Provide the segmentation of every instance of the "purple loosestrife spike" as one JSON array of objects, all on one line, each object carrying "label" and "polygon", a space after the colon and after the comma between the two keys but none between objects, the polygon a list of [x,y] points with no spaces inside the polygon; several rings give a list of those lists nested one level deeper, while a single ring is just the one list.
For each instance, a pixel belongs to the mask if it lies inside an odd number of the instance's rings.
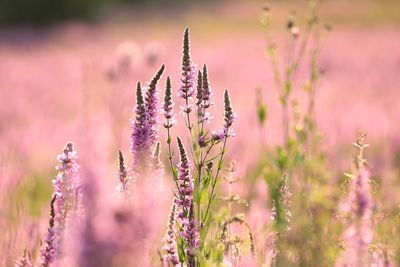
[{"label": "purple loosestrife spike", "polygon": [[232,126],[236,118],[236,116],[233,112],[233,110],[231,104],[228,90],[225,90],[224,95],[224,122],[225,120],[224,129],[227,134],[229,129]]},{"label": "purple loosestrife spike", "polygon": [[132,120],[131,148],[131,152],[133,156],[133,170],[137,173],[146,170],[146,165],[148,164],[149,158],[151,154],[151,126],[147,118],[148,116],[146,112],[144,100],[143,101],[142,88],[140,83],[138,81],[136,91],[136,106],[134,111],[136,116],[134,121]]},{"label": "purple loosestrife spike", "polygon": [[47,235],[44,241],[44,244],[41,249],[40,254],[39,262],[40,266],[45,267],[49,267],[54,262],[56,255],[57,250],[57,246],[55,238],[56,232],[55,219],[55,215],[54,204],[56,200],[57,196],[55,193],[51,201],[50,217],[48,231]]},{"label": "purple loosestrife spike", "polygon": [[210,100],[212,94],[208,78],[208,72],[206,64],[205,66],[204,64],[201,80],[200,82],[200,76],[198,83],[201,83],[201,99],[198,103],[199,108],[198,110],[198,114],[199,120],[201,123],[208,122],[210,121],[212,117],[210,115],[206,110],[213,104]]},{"label": "purple loosestrife spike", "polygon": [[203,80],[201,71],[198,71],[198,74],[197,79],[198,77],[197,84],[197,91],[196,98],[197,100],[196,105],[197,105],[199,109],[203,99]]},{"label": "purple loosestrife spike", "polygon": [[183,47],[182,66],[182,70],[181,85],[180,90],[178,94],[181,97],[186,100],[186,105],[182,108],[184,113],[191,113],[191,107],[189,101],[193,96],[195,92],[194,86],[195,72],[195,67],[191,60],[190,53],[189,33],[189,29],[186,27],[184,34]]},{"label": "purple loosestrife spike", "polygon": [[149,82],[145,97],[144,102],[145,109],[148,116],[149,124],[151,128],[150,131],[150,138],[152,146],[156,141],[158,132],[157,126],[159,110],[158,109],[158,87],[157,85],[164,71],[165,67],[166,66],[162,65],[150,82]]},{"label": "purple loosestrife spike", "polygon": [[198,250],[199,246],[199,235],[198,230],[197,223],[194,218],[194,211],[193,202],[192,200],[190,207],[189,213],[189,217],[184,221],[183,228],[183,236],[186,242],[186,253],[188,261],[188,267],[195,267],[195,258],[196,250]]},{"label": "purple loosestrife spike", "polygon": [[180,138],[178,136],[177,140],[179,149],[180,161],[177,167],[178,173],[178,183],[179,189],[178,191],[179,195],[177,200],[177,204],[179,208],[178,216],[181,220],[185,218],[189,211],[193,196],[193,192],[194,184],[193,178],[190,172],[190,163],[188,160],[186,152],[184,147]]},{"label": "purple loosestrife spike", "polygon": [[207,67],[206,65],[203,65],[203,82],[202,80],[203,86],[203,94],[202,96],[204,110],[210,107],[213,103],[210,101],[212,93],[210,86]]},{"label": "purple loosestrife spike", "polygon": [[225,90],[224,95],[224,125],[222,130],[220,131],[213,131],[212,134],[212,140],[216,142],[219,142],[226,138],[230,136],[235,136],[235,135],[231,127],[232,127],[233,124],[237,117],[238,116],[234,113],[232,108],[228,90]]},{"label": "purple loosestrife spike", "polygon": [[170,77],[169,76],[167,77],[166,86],[164,100],[163,111],[165,119],[164,123],[164,127],[167,128],[167,129],[172,127],[175,121],[174,115],[173,112],[173,108],[174,104],[172,100],[172,89]]},{"label": "purple loosestrife spike", "polygon": [[164,239],[165,245],[163,248],[166,253],[163,258],[164,266],[169,267],[175,267],[180,266],[180,264],[177,253],[177,246],[175,240],[175,232],[174,227],[175,227],[176,205],[176,199],[174,199],[172,205],[168,223],[167,231],[166,235]]},{"label": "purple loosestrife spike", "polygon": [[[54,191],[56,198],[54,203],[55,219],[55,230],[54,237],[58,250],[60,249],[65,229],[71,220],[76,218],[80,211],[78,208],[80,208],[80,180],[78,174],[79,165],[77,163],[77,153],[72,143],[67,143],[67,144],[62,153],[57,156],[59,163],[56,167],[58,171],[57,176],[53,179]],[[60,251],[56,251],[57,254]]]},{"label": "purple loosestrife spike", "polygon": [[118,163],[119,167],[118,174],[119,186],[118,189],[120,193],[123,197],[127,197],[130,192],[131,188],[130,187],[131,178],[129,176],[128,171],[123,154],[121,150],[119,150],[118,155]]}]

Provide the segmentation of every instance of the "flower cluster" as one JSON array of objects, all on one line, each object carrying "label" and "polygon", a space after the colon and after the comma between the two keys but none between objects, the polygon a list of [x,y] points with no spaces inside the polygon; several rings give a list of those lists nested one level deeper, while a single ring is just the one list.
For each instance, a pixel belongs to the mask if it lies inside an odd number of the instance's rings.
[{"label": "flower cluster", "polygon": [[[132,125],[131,142],[131,152],[133,156],[133,170],[137,173],[142,173],[147,170],[151,155],[152,149],[157,140],[158,130],[158,116],[159,112],[158,107],[158,87],[157,85],[164,71],[165,67],[163,64],[149,83],[147,89],[142,87],[140,82],[137,83],[136,94],[136,107],[134,111],[135,119],[131,121]],[[143,91],[145,91],[145,95],[143,98]]]}]

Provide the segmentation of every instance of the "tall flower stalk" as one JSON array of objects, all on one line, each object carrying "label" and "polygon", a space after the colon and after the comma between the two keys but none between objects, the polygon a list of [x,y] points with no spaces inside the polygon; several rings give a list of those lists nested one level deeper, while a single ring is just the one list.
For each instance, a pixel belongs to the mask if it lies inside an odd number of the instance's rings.
[{"label": "tall flower stalk", "polygon": [[117,174],[118,180],[118,190],[122,198],[127,198],[132,189],[132,183],[131,178],[128,172],[128,170],[123,154],[121,150],[119,150],[118,153],[118,170]]},{"label": "tall flower stalk", "polygon": [[168,267],[175,267],[180,266],[180,263],[178,258],[177,245],[175,239],[175,228],[176,206],[176,199],[174,199],[172,205],[169,217],[166,236],[165,236],[164,240],[165,244],[164,248],[163,248],[166,253],[163,258],[163,264]]},{"label": "tall flower stalk", "polygon": [[150,135],[151,137],[151,125],[149,122],[143,97],[142,88],[141,84],[139,81],[136,88],[136,106],[134,111],[135,115],[135,119],[132,123],[131,146],[131,152],[133,156],[133,170],[138,173],[144,170],[147,163],[149,159],[151,144]]},{"label": "tall flower stalk", "polygon": [[373,212],[373,202],[370,185],[370,173],[367,167],[367,162],[364,157],[364,149],[369,146],[365,141],[365,134],[361,132],[358,140],[354,144],[357,148],[358,152],[355,158],[355,166],[357,171],[355,175],[350,175],[351,180],[350,184],[349,193],[343,207],[343,211],[346,215],[347,219],[345,226],[346,226],[343,237],[346,250],[342,256],[338,264],[340,266],[366,266],[371,264],[372,260],[372,256],[369,247],[373,240],[372,218]]},{"label": "tall flower stalk", "polygon": [[177,167],[178,177],[178,197],[177,202],[178,208],[178,216],[182,221],[188,216],[190,208],[192,204],[194,185],[193,177],[190,170],[191,165],[188,159],[186,151],[184,147],[180,138],[178,136],[177,140],[180,158],[180,161]]},{"label": "tall flower stalk", "polygon": [[148,88],[145,95],[144,102],[145,109],[148,117],[150,130],[150,141],[153,146],[157,142],[158,134],[158,113],[159,115],[158,102],[159,102],[158,95],[159,88],[158,87],[158,83],[164,71],[165,67],[166,66],[162,65],[150,82],[148,84]]},{"label": "tall flower stalk", "polygon": [[195,93],[195,66],[191,60],[190,51],[189,30],[190,29],[186,28],[184,33],[183,46],[182,67],[181,80],[181,84],[180,89],[178,95],[185,100],[185,105],[181,107],[182,111],[186,117],[186,124],[190,131],[192,130],[192,126],[190,118],[190,114],[193,108],[191,103],[190,103]]},{"label": "tall flower stalk", "polygon": [[67,226],[72,223],[74,219],[82,213],[81,209],[83,208],[81,203],[82,199],[80,187],[80,179],[78,174],[79,166],[77,163],[77,153],[72,143],[67,143],[62,152],[57,157],[59,163],[56,168],[59,172],[53,181],[55,198],[54,203],[54,241],[56,250],[55,252],[56,256],[60,253],[64,232]]}]

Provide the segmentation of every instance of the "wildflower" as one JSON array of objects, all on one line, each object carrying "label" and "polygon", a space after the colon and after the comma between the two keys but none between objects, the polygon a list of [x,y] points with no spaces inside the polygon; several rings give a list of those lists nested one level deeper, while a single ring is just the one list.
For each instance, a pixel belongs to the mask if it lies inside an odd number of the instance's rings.
[{"label": "wildflower", "polygon": [[361,266],[369,263],[370,259],[369,247],[372,241],[373,237],[372,223],[371,219],[372,215],[373,203],[371,199],[369,173],[365,168],[361,168],[356,176],[352,181],[349,195],[343,210],[347,213],[349,221],[344,233],[344,240],[346,248],[346,251],[344,255],[345,260],[348,264],[356,266]]},{"label": "wildflower", "polygon": [[[55,193],[51,201],[50,217],[49,224],[48,232],[46,237],[44,241],[45,241],[43,247],[41,248],[39,262],[41,266],[45,267],[49,267],[55,259],[57,250],[58,249],[55,237],[56,237],[57,228],[55,225],[55,215],[54,204],[56,200],[57,196]],[[27,265],[22,265],[25,266]]]},{"label": "wildflower", "polygon": [[186,152],[184,147],[180,138],[178,136],[177,140],[179,149],[180,161],[177,167],[178,173],[178,186],[179,186],[178,190],[179,196],[177,200],[177,203],[180,209],[178,215],[179,218],[183,219],[189,212],[193,196],[193,192],[194,184],[193,178],[190,172],[190,163],[188,160]]},{"label": "wildflower", "polygon": [[119,164],[118,175],[119,185],[118,189],[122,196],[126,197],[130,191],[131,189],[131,179],[129,176],[128,171],[123,154],[121,150],[119,150],[118,157],[118,166]]},{"label": "wildflower", "polygon": [[144,104],[145,108],[148,118],[150,130],[150,140],[151,144],[155,143],[157,138],[157,134],[158,128],[157,130],[156,126],[158,119],[158,89],[157,85],[159,80],[160,80],[161,76],[164,71],[165,67],[163,64],[149,83],[147,91],[146,92],[144,100]]},{"label": "wildflower", "polygon": [[55,221],[56,229],[55,238],[57,244],[61,243],[63,233],[68,221],[81,212],[79,209],[81,206],[80,199],[81,201],[80,182],[78,174],[79,165],[77,163],[77,152],[72,143],[67,143],[67,144],[62,153],[56,156],[60,163],[57,166],[58,173],[55,179],[53,179],[53,183],[56,197],[54,201]]},{"label": "wildflower", "polygon": [[197,82],[197,92],[196,97],[197,101],[196,104],[200,109],[201,102],[202,104],[203,96],[203,80],[201,71],[198,71]]},{"label": "wildflower", "polygon": [[175,120],[173,112],[173,108],[174,104],[172,100],[171,83],[170,77],[169,76],[167,77],[165,93],[164,99],[163,112],[165,118],[164,123],[164,127],[167,128],[167,129],[172,127],[175,122]]},{"label": "wildflower", "polygon": [[203,65],[203,77],[202,75],[203,91],[202,98],[203,104],[203,108],[206,109],[210,107],[213,103],[210,100],[212,93],[209,82],[207,66],[205,65]]},{"label": "wildflower", "polygon": [[178,95],[186,101],[186,105],[182,108],[183,112],[189,114],[192,110],[190,104],[189,106],[189,101],[193,96],[195,92],[194,85],[195,67],[191,60],[190,53],[189,33],[189,29],[187,27],[184,33],[183,48],[182,65],[182,69],[181,86]]},{"label": "wildflower", "polygon": [[174,230],[176,211],[176,201],[174,198],[169,217],[167,232],[165,237],[164,240],[166,244],[163,249],[165,250],[166,254],[163,259],[165,266],[170,267],[174,266],[179,266],[180,264],[177,253],[177,248],[175,240],[175,234]]},{"label": "wildflower", "polygon": [[193,200],[190,205],[189,214],[188,218],[184,221],[183,226],[183,231],[182,235],[186,242],[186,252],[188,263],[188,267],[194,267],[195,265],[195,254],[199,247],[199,236],[197,223],[195,219],[194,220]]},{"label": "wildflower", "polygon": [[224,120],[225,122],[224,127],[224,131],[228,137],[229,128],[230,129],[237,117],[237,115],[233,113],[233,110],[231,104],[228,90],[225,90],[224,95]]},{"label": "wildflower", "polygon": [[219,142],[223,140],[224,140],[225,136],[225,132],[223,131],[219,131],[213,130],[211,133],[212,136],[212,140],[215,142]]},{"label": "wildflower", "polygon": [[131,152],[133,156],[133,167],[135,172],[139,172],[145,169],[150,154],[151,142],[151,125],[149,121],[147,116],[145,104],[142,93],[142,88],[140,83],[138,81],[136,91],[136,106],[134,111],[136,116],[134,121],[132,121],[131,147]]},{"label": "wildflower", "polygon": [[198,108],[198,118],[200,123],[209,122],[212,118],[208,112],[206,112],[206,109],[210,107],[213,103],[209,100],[212,94],[208,79],[208,73],[206,65],[204,65],[203,68],[203,73],[199,71],[198,75],[197,90],[197,94],[196,96],[197,100],[196,104]]},{"label": "wildflower", "polygon": [[235,134],[232,129],[232,126],[235,121],[237,117],[237,116],[233,111],[230,100],[228,90],[225,90],[224,95],[224,124],[222,130],[218,131],[212,131],[212,140],[215,142],[220,142],[226,138],[230,136],[235,136]]}]

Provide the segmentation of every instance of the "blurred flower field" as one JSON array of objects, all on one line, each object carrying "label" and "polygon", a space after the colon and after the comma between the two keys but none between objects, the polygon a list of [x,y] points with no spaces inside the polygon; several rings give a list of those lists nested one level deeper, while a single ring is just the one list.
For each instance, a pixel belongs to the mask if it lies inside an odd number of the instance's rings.
[{"label": "blurred flower field", "polygon": [[132,9],[117,8],[95,23],[71,21],[43,28],[25,26],[0,29],[0,168],[1,172],[0,185],[0,266],[396,266],[400,266],[400,196],[400,130],[398,126],[400,117],[400,53],[399,2],[388,1],[270,1],[223,1],[182,5],[136,6]]}]

